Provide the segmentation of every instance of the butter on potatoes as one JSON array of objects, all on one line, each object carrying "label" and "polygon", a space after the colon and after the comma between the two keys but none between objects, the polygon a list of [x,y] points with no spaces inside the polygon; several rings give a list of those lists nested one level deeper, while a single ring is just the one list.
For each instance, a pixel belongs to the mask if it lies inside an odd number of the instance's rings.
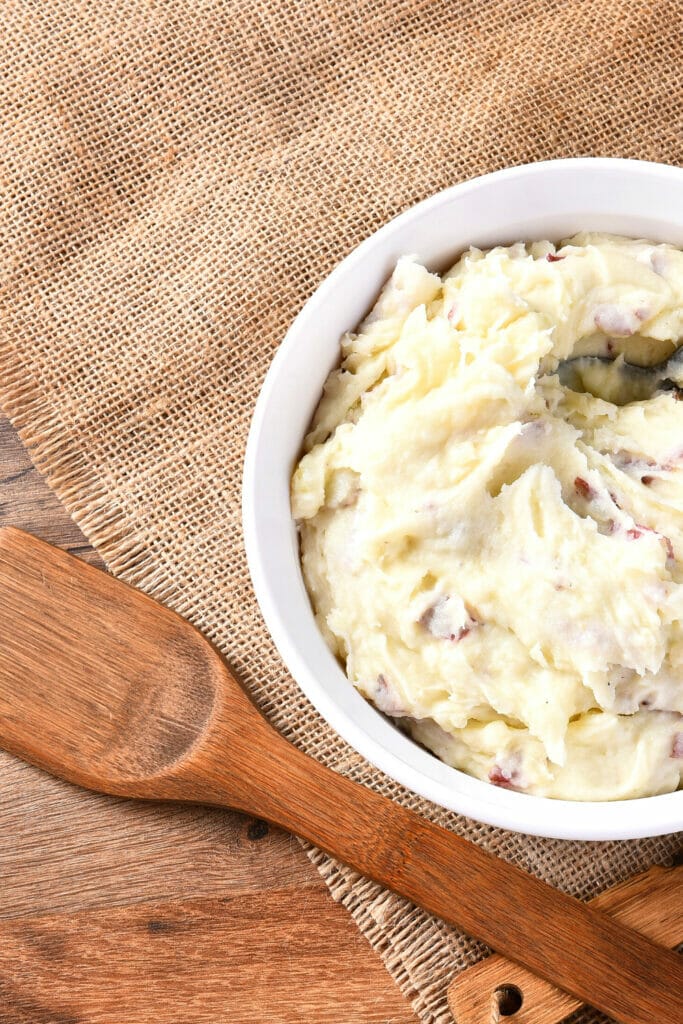
[{"label": "butter on potatoes", "polygon": [[[546,796],[580,800],[629,798],[677,790],[683,773],[683,385],[676,353],[683,341],[683,253],[669,246],[584,233],[556,249],[548,241],[466,253],[442,279],[409,258],[401,259],[369,317],[342,341],[342,366],[330,375],[292,482],[292,511],[300,527],[303,573],[321,631],[360,692],[446,762],[498,785]],[[573,390],[564,382],[580,379],[588,390]],[[565,372],[575,360],[581,375]]]}]

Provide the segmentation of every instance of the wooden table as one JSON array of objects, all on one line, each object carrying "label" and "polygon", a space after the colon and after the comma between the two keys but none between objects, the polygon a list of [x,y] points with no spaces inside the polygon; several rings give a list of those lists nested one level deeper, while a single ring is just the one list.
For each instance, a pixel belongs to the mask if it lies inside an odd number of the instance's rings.
[{"label": "wooden table", "polygon": [[[0,1024],[276,1024],[416,1024],[417,1017],[345,910],[334,902],[295,838],[239,814],[180,807],[146,805],[90,794],[58,781],[0,751]],[[9,423],[0,417],[0,523],[17,525],[98,565],[101,561],[32,465]]]}]

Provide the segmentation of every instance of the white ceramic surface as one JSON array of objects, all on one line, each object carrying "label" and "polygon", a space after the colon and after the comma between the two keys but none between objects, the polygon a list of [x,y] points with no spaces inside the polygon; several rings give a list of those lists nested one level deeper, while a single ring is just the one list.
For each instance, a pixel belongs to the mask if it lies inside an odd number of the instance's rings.
[{"label": "white ceramic surface", "polygon": [[414,253],[431,269],[444,270],[462,250],[473,244],[483,248],[519,240],[560,239],[581,230],[598,230],[683,245],[683,169],[639,162],[603,159],[583,159],[547,162],[512,168],[456,185],[415,206],[372,235],[339,264],[309,300],[289,330],[269,369],[253,416],[244,469],[243,510],[246,549],[255,590],[266,623],[289,671],[324,718],[357,750],[387,774],[429,800],[481,821],[523,832],[558,838],[597,840],[662,834],[683,828],[683,791],[644,799],[608,803],[555,801],[501,789],[446,766],[397,730],[354,690],[325,644],[315,622],[300,571],[297,536],[290,512],[289,485],[291,471],[328,373],[339,361],[339,339],[344,332],[355,327],[369,309],[399,256]]}]

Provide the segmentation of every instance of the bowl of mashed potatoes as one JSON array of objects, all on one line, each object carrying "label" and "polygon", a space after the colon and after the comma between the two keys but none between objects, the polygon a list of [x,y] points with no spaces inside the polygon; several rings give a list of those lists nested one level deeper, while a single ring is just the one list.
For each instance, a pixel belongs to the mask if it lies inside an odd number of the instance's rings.
[{"label": "bowl of mashed potatoes", "polygon": [[423,797],[481,821],[533,834],[576,839],[632,838],[678,830],[683,822],[683,169],[630,161],[582,159],[512,168],[450,188],[409,210],[364,242],[327,278],[299,315],[274,358],[255,411],[244,465],[244,526],[250,569],[264,618],[292,675],[328,722],[367,759]]}]

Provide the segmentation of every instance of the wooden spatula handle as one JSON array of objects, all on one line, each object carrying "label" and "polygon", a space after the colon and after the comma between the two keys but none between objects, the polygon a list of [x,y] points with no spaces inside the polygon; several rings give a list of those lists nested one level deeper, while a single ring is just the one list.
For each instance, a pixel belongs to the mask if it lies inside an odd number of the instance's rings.
[{"label": "wooden spatula handle", "polygon": [[[500,1002],[497,996],[512,988],[517,990],[522,1001],[523,1013],[516,1013],[514,1020],[522,1024],[559,1024],[581,1007],[581,1002],[500,955],[493,954],[454,976],[448,990],[449,1005],[458,1024],[492,1024],[492,1003]],[[609,914],[667,948],[676,948],[683,939],[683,866],[665,868],[658,865],[605,891],[590,901],[593,907]]]},{"label": "wooden spatula handle", "polygon": [[[301,836],[366,875],[491,946],[495,950],[624,1024],[680,1024],[683,1020],[683,974],[681,958],[601,912],[567,896],[455,834],[433,824],[388,799],[323,767],[269,730],[255,737],[253,722],[244,731],[247,746],[239,753],[235,748],[237,737],[231,736],[231,761],[245,759],[240,775],[245,781],[243,809],[261,816]],[[220,752],[217,748],[211,769],[195,782],[202,799],[221,804]],[[225,784],[226,802],[235,807],[234,775]]]}]

